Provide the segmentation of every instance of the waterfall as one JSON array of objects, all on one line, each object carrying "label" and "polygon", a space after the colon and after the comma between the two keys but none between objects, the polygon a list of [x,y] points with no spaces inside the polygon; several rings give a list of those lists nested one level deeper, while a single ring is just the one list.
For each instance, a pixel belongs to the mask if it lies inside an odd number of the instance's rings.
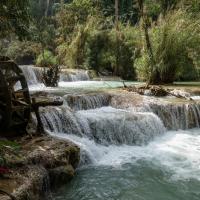
[{"label": "waterfall", "polygon": [[64,72],[63,70],[60,76],[60,82],[70,82],[81,81],[85,81],[90,80],[90,78],[87,71],[85,70],[75,70],[71,71],[69,70],[65,70]]},{"label": "waterfall", "polygon": [[104,93],[100,94],[91,94],[73,95],[66,95],[63,97],[67,103],[70,107],[71,108],[76,111],[81,110],[85,110],[98,108],[108,106],[109,104],[110,98],[111,98],[109,94],[105,94]]},{"label": "waterfall", "polygon": [[163,99],[159,99],[151,97],[142,97],[137,95],[129,96],[118,95],[112,97],[110,105],[119,109],[126,109],[131,110],[137,112],[151,112],[157,115],[163,122],[165,126],[168,130],[177,130],[181,129],[184,130],[194,128],[199,128],[200,126],[200,103],[199,101],[179,102],[175,102],[175,100],[172,104],[171,100]]},{"label": "waterfall", "polygon": [[104,107],[99,109],[80,111],[73,113],[68,107],[64,106],[65,107],[43,109],[41,113],[43,123],[46,129],[53,132],[59,133],[63,133],[76,135],[90,139],[100,144],[106,145],[113,144],[117,145],[124,144],[132,145],[133,144],[137,145],[141,145],[145,144],[154,138],[154,137],[164,133],[165,131],[164,125],[158,117],[152,113],[139,113],[116,109],[111,107]]},{"label": "waterfall", "polygon": [[[43,81],[43,68],[32,66],[34,65],[21,65],[20,67],[22,70],[29,86],[31,87],[36,86],[41,86],[45,87],[44,86],[42,79]],[[75,70],[71,71],[62,71],[60,75],[60,81],[63,82],[83,81],[89,80],[90,79],[88,74],[86,70]]]},{"label": "waterfall", "polygon": [[165,126],[168,130],[177,130],[181,129],[183,130],[195,128],[199,128],[200,126],[200,104],[196,103],[184,104],[167,104],[152,103],[148,104],[144,104],[143,106],[128,108],[131,110],[133,110],[137,112],[152,112],[158,116],[163,122]]},{"label": "waterfall", "polygon": [[42,81],[42,68],[36,67],[32,65],[21,65],[20,67],[22,70],[29,86],[44,85]]},{"label": "waterfall", "polygon": [[[196,128],[200,127],[200,104],[192,102],[190,103],[178,103],[174,104],[152,100],[153,101],[140,101],[140,98],[134,98],[134,105],[130,103],[133,99],[132,97],[126,98],[127,102],[119,98],[118,101],[113,102],[113,95],[102,93],[97,94],[89,93],[90,94],[79,95],[75,94],[65,95],[64,97],[66,104],[60,107],[53,107],[41,108],[40,112],[43,124],[48,133],[54,136],[70,140],[77,144],[81,149],[81,161],[80,165],[91,164],[99,165],[100,164],[104,164],[108,165],[113,163],[124,162],[134,156],[138,148],[144,148],[144,145],[147,146],[157,139],[162,138],[169,134],[175,138],[177,131],[171,132],[167,132],[166,128],[169,130]],[[159,153],[162,148],[162,144],[158,149]],[[123,106],[125,108],[120,108],[120,101]],[[181,130],[179,132],[182,134],[187,133]],[[147,151],[144,156],[148,153],[148,157],[151,154]],[[114,105],[118,108],[114,108],[109,105]],[[199,129],[198,129],[193,132],[197,133]],[[156,155],[156,149],[154,153]],[[169,147],[164,148],[164,150]]]},{"label": "waterfall", "polygon": [[82,135],[82,131],[80,126],[77,121],[75,114],[71,111],[69,107],[65,106],[61,107],[50,107],[44,108],[40,110],[41,120],[42,118],[43,125],[46,129],[52,132],[61,133],[75,134],[80,136]]},{"label": "waterfall", "polygon": [[200,126],[200,104],[195,103],[191,103],[189,104],[182,104],[178,105],[174,104],[161,105],[157,104],[150,104],[150,107],[155,114],[159,116],[159,117],[163,122],[165,126],[166,127],[170,130],[176,130],[180,129],[184,130],[192,128],[199,128]]}]

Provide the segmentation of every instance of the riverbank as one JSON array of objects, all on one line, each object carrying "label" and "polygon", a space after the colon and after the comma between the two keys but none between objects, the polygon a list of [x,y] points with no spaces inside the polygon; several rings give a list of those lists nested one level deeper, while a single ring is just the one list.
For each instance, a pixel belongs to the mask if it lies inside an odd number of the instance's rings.
[{"label": "riverbank", "polygon": [[[50,199],[52,190],[68,182],[73,178],[75,174],[75,170],[78,166],[80,155],[80,150],[78,146],[67,140],[61,140],[53,137],[47,136],[43,136],[39,137],[29,138],[16,139],[18,145],[19,143],[19,148],[13,152],[11,148],[7,147],[9,152],[4,152],[4,156],[8,167],[8,173],[0,176],[0,189],[10,194],[17,200],[23,200],[30,199],[28,200]],[[11,198],[6,195],[0,195],[0,200],[10,200]]]}]

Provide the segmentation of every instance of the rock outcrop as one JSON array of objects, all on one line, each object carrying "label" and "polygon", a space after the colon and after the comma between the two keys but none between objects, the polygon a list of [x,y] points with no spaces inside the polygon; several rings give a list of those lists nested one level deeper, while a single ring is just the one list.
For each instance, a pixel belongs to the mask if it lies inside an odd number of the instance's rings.
[{"label": "rock outcrop", "polygon": [[[21,149],[16,157],[7,160],[7,165],[10,166],[10,174],[0,177],[0,189],[12,195],[14,199],[19,200],[31,200],[50,199],[49,195],[50,195],[52,189],[66,183],[73,178],[74,174],[79,162],[80,154],[80,150],[77,146],[72,143],[68,141],[56,139],[49,136],[42,137],[37,137],[33,139],[29,140],[25,139],[22,141],[20,141]],[[6,195],[0,195],[0,200],[10,200],[11,198]]]}]

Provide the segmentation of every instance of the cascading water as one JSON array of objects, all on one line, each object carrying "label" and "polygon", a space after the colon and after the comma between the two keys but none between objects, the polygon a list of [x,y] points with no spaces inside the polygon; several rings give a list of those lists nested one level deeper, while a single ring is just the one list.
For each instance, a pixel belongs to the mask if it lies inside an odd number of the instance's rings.
[{"label": "cascading water", "polygon": [[26,78],[27,82],[29,86],[36,86],[38,85],[43,84],[42,81],[42,69],[38,67],[35,67],[31,65],[21,65],[20,67],[22,70]]},{"label": "cascading water", "polygon": [[[41,87],[41,86],[45,87],[44,86],[42,79],[43,81],[43,69],[39,67],[36,67],[32,65],[21,65],[20,67],[22,70],[26,78],[27,82],[30,88],[31,87],[35,87],[35,88],[39,86]],[[83,70],[76,70],[72,72],[68,71],[66,72],[62,72],[60,75],[60,82],[66,82],[81,81],[85,81],[90,79],[88,74],[87,71]]]},{"label": "cascading water", "polygon": [[81,110],[85,110],[98,108],[106,106],[109,106],[109,102],[111,97],[109,94],[83,94],[81,95],[66,95],[63,97],[67,103],[70,107],[71,108],[76,111]]},{"label": "cascading water", "polygon": [[[153,97],[149,98],[150,97],[146,97],[137,99],[138,98],[137,94],[134,98],[134,96],[127,97],[117,95],[112,98],[110,103],[113,107],[131,110],[137,112],[152,112],[158,116],[163,122],[165,126],[168,130],[177,130],[181,129],[184,130],[194,128],[200,128],[200,101],[190,101],[188,104],[188,101],[178,102],[172,100],[174,99],[163,99],[159,100]],[[196,100],[198,100],[197,97]]]},{"label": "cascading water", "polygon": [[[63,94],[66,105],[59,107],[53,107],[42,108],[40,112],[43,124],[48,133],[56,137],[70,140],[80,146],[81,150],[81,160],[80,167],[76,176],[71,183],[57,192],[54,197],[55,200],[64,200],[68,199],[75,200],[103,200],[107,199],[112,200],[130,200],[135,199],[142,200],[189,200],[187,199],[196,200],[200,199],[199,186],[200,188],[200,172],[199,168],[200,164],[200,129],[198,128],[200,124],[200,108],[199,104],[191,103],[174,104],[167,103],[159,104],[153,99],[147,103],[140,97],[124,95],[124,99],[116,98],[114,103],[113,97],[104,93],[96,94],[84,94],[82,90],[79,94]],[[191,130],[177,130],[181,129],[196,128]],[[167,132],[166,128],[172,130]]]},{"label": "cascading water", "polygon": [[[186,129],[192,127],[199,127],[200,115],[199,104],[194,103],[177,105],[175,104],[146,104],[136,107],[131,106],[124,109],[105,107],[91,110],[89,106],[83,107],[84,104],[89,104],[89,101],[80,100],[75,96],[71,107],[74,111],[67,109],[70,114],[66,115],[73,120],[68,128],[64,130],[66,119],[61,119],[65,122],[56,123],[59,128],[51,129],[53,135],[62,138],[71,140],[81,147],[81,165],[86,165],[90,164],[90,167],[81,168],[77,176],[71,184],[69,188],[65,188],[55,195],[55,199],[63,200],[70,199],[74,200],[83,199],[101,200],[108,199],[114,200],[118,199],[122,200],[127,199],[147,199],[152,200],[167,199],[199,199],[199,190],[194,188],[194,186],[200,187],[200,172],[199,168],[200,152],[199,148],[200,144],[200,129],[172,131],[167,132],[163,125],[163,122],[168,129]],[[54,124],[58,116],[56,115],[52,121],[48,123],[47,122],[50,117],[45,118],[46,124]],[[54,112],[48,112],[48,115],[55,115]],[[67,108],[62,108],[64,113]],[[154,189],[155,193],[149,193]],[[82,103],[83,105],[77,105]],[[46,128],[50,130],[48,126]]]},{"label": "cascading water", "polygon": [[66,71],[62,73],[61,74],[60,78],[60,82],[72,82],[81,81],[85,81],[90,80],[90,78],[87,71],[85,70],[74,70],[72,71]]},{"label": "cascading water", "polygon": [[132,144],[141,145],[145,144],[151,140],[156,136],[163,134],[165,132],[165,128],[159,118],[155,115],[151,113],[136,113],[124,110],[115,109],[110,107],[105,107],[98,109],[83,111],[79,111],[74,113],[70,111],[66,106],[61,108],[54,108],[50,110],[48,109],[41,113],[43,123],[46,129],[55,133],[63,133],[76,135],[88,138],[100,144],[105,145],[113,144],[117,145],[124,144],[134,145]]},{"label": "cascading water", "polygon": [[200,126],[200,104],[191,103],[189,104],[185,104],[177,105],[169,104],[165,105],[151,104],[150,107],[154,113],[158,115],[164,123],[167,128],[171,130],[176,130],[180,129],[185,130],[191,128],[195,128],[195,127],[199,128]]}]

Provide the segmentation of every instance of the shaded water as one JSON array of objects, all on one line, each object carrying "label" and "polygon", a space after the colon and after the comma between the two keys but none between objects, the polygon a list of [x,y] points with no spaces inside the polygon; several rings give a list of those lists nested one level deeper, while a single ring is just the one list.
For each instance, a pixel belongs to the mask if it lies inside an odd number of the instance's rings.
[{"label": "shaded water", "polygon": [[56,195],[55,200],[106,200],[104,199],[113,200],[161,200],[198,200],[200,196],[199,192],[200,182],[193,180],[176,180],[174,181],[170,180],[170,174],[161,168],[154,165],[154,163],[142,161],[137,163],[137,165],[127,165],[124,170],[102,167],[94,168],[90,168],[78,171],[77,175],[71,183],[65,187]]}]

